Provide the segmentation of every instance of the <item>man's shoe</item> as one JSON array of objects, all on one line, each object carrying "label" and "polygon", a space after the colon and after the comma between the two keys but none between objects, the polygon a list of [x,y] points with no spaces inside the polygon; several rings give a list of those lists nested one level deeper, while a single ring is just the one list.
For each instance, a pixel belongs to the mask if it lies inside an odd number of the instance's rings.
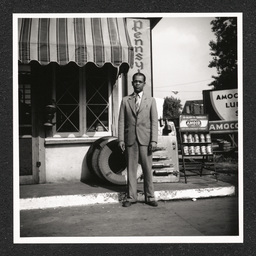
[{"label": "man's shoe", "polygon": [[137,202],[126,201],[122,203],[124,204],[121,206],[125,207],[129,207],[133,204],[136,204]]},{"label": "man's shoe", "polygon": [[149,201],[145,203],[149,205],[151,206],[156,207],[158,206],[158,203],[155,201]]}]

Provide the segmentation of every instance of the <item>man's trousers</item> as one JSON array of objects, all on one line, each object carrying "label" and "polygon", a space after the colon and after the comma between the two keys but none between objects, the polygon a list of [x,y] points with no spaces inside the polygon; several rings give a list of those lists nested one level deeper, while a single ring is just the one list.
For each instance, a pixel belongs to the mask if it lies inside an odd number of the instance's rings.
[{"label": "man's trousers", "polygon": [[144,184],[144,188],[145,200],[146,202],[155,200],[154,195],[154,189],[152,177],[152,152],[149,152],[148,147],[149,146],[144,146],[140,145],[138,141],[136,140],[134,144],[131,146],[127,146],[126,148],[127,166],[128,188],[128,195],[127,200],[132,202],[136,202],[137,200],[137,174],[138,162],[141,164],[143,173]]}]

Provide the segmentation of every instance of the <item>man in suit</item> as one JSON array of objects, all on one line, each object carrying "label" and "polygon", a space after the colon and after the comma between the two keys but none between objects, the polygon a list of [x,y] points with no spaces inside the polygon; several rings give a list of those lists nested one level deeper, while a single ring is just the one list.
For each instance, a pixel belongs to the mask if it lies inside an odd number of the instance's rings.
[{"label": "man in suit", "polygon": [[134,93],[128,96],[124,97],[121,103],[118,124],[118,134],[119,146],[123,152],[125,151],[127,159],[128,192],[127,199],[123,204],[124,207],[128,207],[137,202],[137,173],[138,161],[141,164],[144,178],[144,185],[145,203],[151,206],[157,206],[154,195],[154,190],[152,176],[152,152],[155,148],[157,144],[158,134],[158,117],[155,98],[146,96],[143,91],[145,84],[146,78],[143,73],[135,73],[133,77],[132,85],[134,89]]}]

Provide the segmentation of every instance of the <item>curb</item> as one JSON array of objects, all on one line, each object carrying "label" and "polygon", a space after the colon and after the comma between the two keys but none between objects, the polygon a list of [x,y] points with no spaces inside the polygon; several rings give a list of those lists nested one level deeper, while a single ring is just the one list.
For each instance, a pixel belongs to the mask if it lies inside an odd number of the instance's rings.
[{"label": "curb", "polygon": [[[80,195],[65,195],[49,196],[33,198],[20,199],[20,210],[29,210],[44,209],[62,207],[83,206],[99,204],[120,203],[126,194],[122,192],[107,192],[105,193],[79,194]],[[181,200],[186,199],[194,199],[205,198],[218,197],[231,196],[235,195],[235,186],[226,186],[224,187],[211,187],[196,189],[172,190],[167,190],[155,191],[155,196],[157,201]],[[138,201],[143,202],[144,200],[144,196],[141,192],[138,195]]]}]

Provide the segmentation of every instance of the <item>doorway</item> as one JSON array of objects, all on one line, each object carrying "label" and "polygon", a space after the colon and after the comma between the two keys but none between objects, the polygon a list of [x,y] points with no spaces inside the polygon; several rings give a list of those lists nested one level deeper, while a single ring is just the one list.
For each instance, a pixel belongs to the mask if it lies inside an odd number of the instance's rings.
[{"label": "doorway", "polygon": [[39,182],[38,157],[38,149],[36,145],[37,136],[35,136],[33,106],[33,94],[31,74],[31,69],[29,65],[19,65],[19,88],[18,86],[19,94],[19,163],[20,169],[19,167],[20,184],[34,184]]}]

